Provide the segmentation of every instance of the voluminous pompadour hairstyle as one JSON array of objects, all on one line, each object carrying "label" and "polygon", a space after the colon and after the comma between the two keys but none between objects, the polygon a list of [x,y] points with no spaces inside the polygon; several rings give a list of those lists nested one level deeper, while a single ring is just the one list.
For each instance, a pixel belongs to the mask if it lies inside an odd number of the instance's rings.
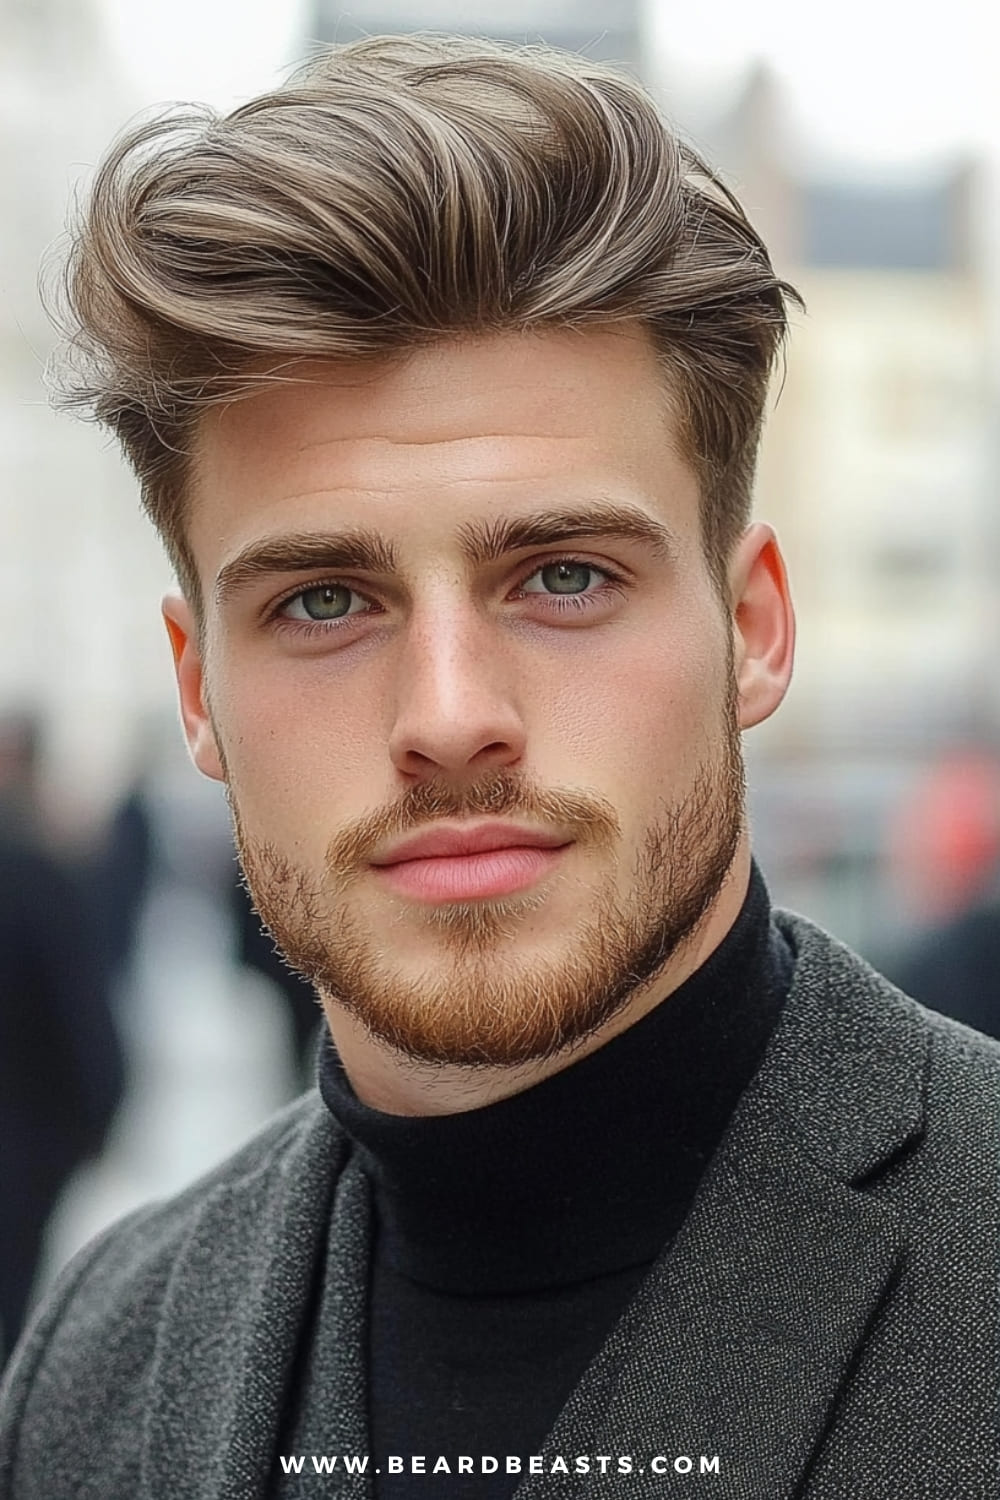
[{"label": "voluminous pompadour hairstyle", "polygon": [[372,37],[321,53],[282,87],[223,116],[182,107],[135,127],[114,145],[98,172],[67,266],[68,343],[62,391],[66,402],[85,407],[119,437],[188,598],[200,612],[197,572],[185,536],[186,473],[195,425],[206,406],[239,398],[275,378],[294,378],[295,360],[386,357],[455,336],[636,321],[648,329],[665,368],[687,455],[701,482],[704,543],[717,580],[749,516],[754,468],[768,383],[796,292],[776,276],[765,247],[734,197],[692,149],[677,137],[638,82],[583,57],[540,47],[511,48],[463,37]]}]

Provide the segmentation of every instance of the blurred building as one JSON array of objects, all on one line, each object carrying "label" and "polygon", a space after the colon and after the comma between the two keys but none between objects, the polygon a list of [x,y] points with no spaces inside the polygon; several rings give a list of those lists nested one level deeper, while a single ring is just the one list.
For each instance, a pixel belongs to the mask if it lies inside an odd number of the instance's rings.
[{"label": "blurred building", "polygon": [[401,33],[425,30],[464,33],[521,43],[538,41],[580,52],[597,59],[621,63],[638,70],[642,59],[639,0],[513,0],[500,6],[487,0],[316,0],[312,33],[319,41],[344,43],[366,34]]},{"label": "blurred building", "polygon": [[723,156],[781,263],[806,296],[808,312],[793,334],[786,382],[768,431],[760,484],[761,510],[779,521],[795,566],[802,631],[802,670],[790,712],[775,720],[775,733],[813,734],[848,746],[862,737],[920,742],[996,718],[1000,696],[991,661],[998,627],[996,583],[1000,533],[995,517],[998,477],[991,414],[991,359],[987,290],[973,248],[974,165],[963,161],[894,182],[819,177],[795,162],[776,102],[761,100],[774,86],[758,74],[720,138],[740,145]]},{"label": "blurred building", "polygon": [[133,105],[102,38],[95,0],[0,0],[0,456],[0,701],[37,704],[45,715],[56,783],[72,817],[86,817],[86,803],[110,794],[128,749],[128,732],[137,714],[154,708],[170,690],[168,657],[158,619],[158,597],[169,576],[153,534],[139,514],[134,483],[107,439],[49,409],[43,376],[55,338],[39,297],[38,274],[45,256],[56,256],[72,198]]},{"label": "blurred building", "polygon": [[848,178],[810,164],[783,120],[780,93],[767,72],[757,71],[725,119],[700,123],[695,135],[733,183],[775,254],[776,264],[806,296],[807,315],[795,319],[785,379],[766,434],[758,490],[758,514],[776,523],[789,563],[799,623],[796,681],[782,711],[751,737],[758,757],[759,843],[798,901],[854,943],[873,951],[908,919],[893,890],[886,843],[898,808],[930,764],[956,744],[1000,744],[1000,676],[995,667],[995,641],[1000,638],[1000,486],[988,283],[975,246],[976,164],[960,160],[895,179]]}]

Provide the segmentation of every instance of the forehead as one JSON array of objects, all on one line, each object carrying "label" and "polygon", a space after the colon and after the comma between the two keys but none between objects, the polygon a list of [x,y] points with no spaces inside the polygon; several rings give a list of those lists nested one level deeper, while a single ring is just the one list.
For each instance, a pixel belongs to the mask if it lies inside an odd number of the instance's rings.
[{"label": "forehead", "polygon": [[[315,362],[288,367],[252,397],[208,412],[197,435],[188,534],[200,568],[214,569],[220,558],[277,527],[319,525],[342,518],[397,530],[402,523],[457,530],[475,511],[566,503],[607,495],[686,512],[697,495],[693,477],[683,459],[667,381],[647,334],[625,324],[618,328],[500,335],[442,343],[387,361],[345,364]],[[674,513],[665,519],[682,526],[693,517]]]}]

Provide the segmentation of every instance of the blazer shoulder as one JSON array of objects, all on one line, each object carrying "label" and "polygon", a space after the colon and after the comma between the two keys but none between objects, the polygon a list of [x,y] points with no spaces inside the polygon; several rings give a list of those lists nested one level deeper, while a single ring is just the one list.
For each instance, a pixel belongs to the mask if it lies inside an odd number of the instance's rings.
[{"label": "blazer shoulder", "polygon": [[110,1398],[127,1404],[126,1391],[139,1388],[151,1361],[177,1266],[183,1264],[185,1276],[196,1275],[208,1288],[223,1282],[233,1267],[264,1259],[288,1214],[307,1212],[313,1200],[318,1224],[346,1153],[343,1138],[315,1090],[281,1111],[234,1154],[174,1197],[140,1208],[107,1229],[70,1261],[37,1311],[9,1365],[0,1394],[0,1497],[6,1497],[21,1420],[34,1402],[50,1411],[81,1410],[80,1390],[90,1391],[90,1412],[95,1419],[105,1391]]},{"label": "blazer shoulder", "polygon": [[882,1069],[886,1087],[906,1087],[907,1074],[914,1090],[918,1090],[928,1115],[940,1125],[951,1116],[957,1125],[963,1119],[992,1122],[993,1131],[980,1139],[1000,1152],[1000,1042],[929,1009],[902,991],[855,952],[809,920],[792,913],[776,911],[775,920],[794,951],[795,967],[789,1006],[799,1021],[802,1044],[809,1045],[817,1035],[832,1052],[853,1048],[863,1056],[866,1076]]},{"label": "blazer shoulder", "polygon": [[[300,1169],[302,1157],[317,1149],[329,1158],[341,1140],[338,1128],[314,1089],[282,1109],[234,1152],[177,1193],[136,1210],[104,1231],[93,1248],[101,1253],[90,1255],[92,1270],[100,1266],[107,1272],[119,1266],[132,1271],[145,1264],[169,1257],[197,1223],[206,1205],[221,1194],[238,1204],[242,1200],[254,1204],[280,1190],[289,1173]],[[87,1246],[80,1254],[87,1256]]]},{"label": "blazer shoulder", "polygon": [[[243,1234],[246,1227],[239,1209],[242,1203],[253,1213],[280,1192],[290,1175],[301,1171],[303,1157],[319,1155],[321,1161],[334,1162],[343,1137],[314,1089],[297,1099],[274,1116],[241,1147],[178,1193],[139,1209],[106,1230],[93,1245],[79,1253],[87,1262],[88,1274],[106,1277],[121,1275],[133,1277],[158,1264],[169,1264],[175,1251],[196,1226],[206,1206],[222,1194],[237,1209],[232,1218],[234,1234]],[[75,1264],[71,1262],[64,1277],[72,1282]]]},{"label": "blazer shoulder", "polygon": [[870,1008],[890,1027],[899,1024],[924,1030],[932,1044],[960,1057],[981,1059],[986,1068],[1000,1068],[1000,1042],[930,1009],[907,994],[852,949],[810,920],[798,914],[778,909],[774,914],[777,925],[790,944],[795,958],[795,985],[829,990],[831,983],[852,996],[854,1003]]}]

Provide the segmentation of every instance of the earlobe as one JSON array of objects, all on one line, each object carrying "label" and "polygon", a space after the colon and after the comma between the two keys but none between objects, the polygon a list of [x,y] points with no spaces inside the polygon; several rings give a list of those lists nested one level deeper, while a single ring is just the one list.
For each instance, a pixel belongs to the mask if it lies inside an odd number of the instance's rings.
[{"label": "earlobe", "polygon": [[736,549],[730,569],[730,579],[733,616],[735,667],[741,729],[748,729],[768,718],[782,702],[790,681],[794,657],[795,621],[784,563],[773,528],[764,523],[756,523],[747,529]]},{"label": "earlobe", "polygon": [[225,779],[222,761],[206,699],[202,653],[197,625],[191,608],[182,596],[170,594],[162,602],[162,611],[172,651],[178,688],[181,717],[190,753],[198,769],[207,777],[221,781]]}]

